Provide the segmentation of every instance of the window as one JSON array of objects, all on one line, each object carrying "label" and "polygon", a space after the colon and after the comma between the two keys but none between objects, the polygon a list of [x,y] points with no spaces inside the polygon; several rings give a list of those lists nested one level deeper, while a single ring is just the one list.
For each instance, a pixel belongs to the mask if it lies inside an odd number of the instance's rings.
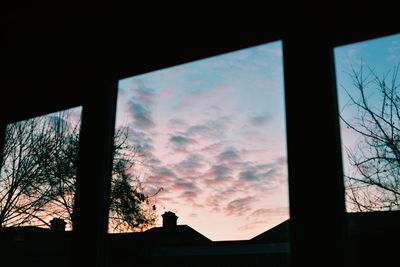
[{"label": "window", "polygon": [[400,205],[399,198],[400,194],[399,171],[399,114],[400,101],[399,94],[400,35],[393,35],[382,38],[362,42],[335,48],[335,54],[340,114],[346,202],[346,208],[348,215],[349,235],[351,239],[353,252],[352,256],[355,262],[361,261],[372,248],[378,255],[383,251],[379,244],[390,243],[392,239],[396,240],[397,225],[400,221]]},{"label": "window", "polygon": [[[120,80],[117,111],[114,165],[122,168],[114,170],[109,226],[109,231],[115,233],[137,231],[162,235],[162,229],[169,226],[169,216],[180,227],[189,231],[210,246],[229,240],[247,240],[255,238],[256,242],[268,239],[270,229],[282,231],[273,241],[281,244],[280,252],[288,252],[287,237],[289,212],[288,207],[288,192],[282,54],[281,41],[245,49],[173,67]],[[125,213],[124,206],[136,209],[138,213]],[[132,187],[125,192],[125,199],[122,184]],[[185,242],[180,243],[178,235],[175,241],[184,246]]]},{"label": "window", "polygon": [[341,116],[341,127],[343,146],[344,169],[347,192],[347,211],[399,210],[398,195],[400,191],[396,180],[398,170],[396,156],[397,147],[399,114],[398,86],[399,82],[398,75],[400,56],[400,34],[387,37],[335,48],[336,65],[339,89],[339,101]]},{"label": "window", "polygon": [[[81,107],[63,111],[8,124],[5,130],[5,136],[0,173],[0,223],[2,237],[9,242],[8,249],[19,249],[31,255],[25,259],[31,262],[50,262],[57,257],[62,257],[66,259],[66,249],[65,245],[70,239],[70,232],[73,227],[72,223],[78,155],[80,119]],[[35,252],[32,248],[34,243],[38,250],[43,250],[49,252],[43,254]]]}]

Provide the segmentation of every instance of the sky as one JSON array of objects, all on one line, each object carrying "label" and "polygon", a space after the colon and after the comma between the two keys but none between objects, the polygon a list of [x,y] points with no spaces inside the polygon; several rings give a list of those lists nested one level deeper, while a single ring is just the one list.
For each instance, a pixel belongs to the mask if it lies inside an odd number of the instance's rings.
[{"label": "sky", "polygon": [[[351,121],[358,115],[354,106],[349,105],[349,97],[345,90],[352,94],[357,91],[351,80],[349,74],[352,68],[359,70],[362,66],[367,73],[369,67],[374,70],[375,74],[381,76],[389,72],[400,63],[400,34],[398,34],[338,47],[334,49],[335,62],[339,111],[346,120]],[[348,175],[352,173],[352,168],[347,161],[346,148],[352,149],[362,140],[361,136],[348,129],[341,121],[341,133],[344,173]],[[366,89],[371,104],[378,103],[378,99],[376,99],[372,87]]]},{"label": "sky", "polygon": [[117,128],[129,126],[130,130],[130,142],[140,148],[142,164],[138,164],[131,172],[140,177],[147,192],[151,193],[163,188],[155,197],[159,215],[167,211],[174,211],[179,218],[177,224],[187,224],[212,240],[234,240],[249,239],[288,219],[288,192],[284,103],[283,67],[281,42],[273,42],[140,75],[120,80],[117,109]]}]

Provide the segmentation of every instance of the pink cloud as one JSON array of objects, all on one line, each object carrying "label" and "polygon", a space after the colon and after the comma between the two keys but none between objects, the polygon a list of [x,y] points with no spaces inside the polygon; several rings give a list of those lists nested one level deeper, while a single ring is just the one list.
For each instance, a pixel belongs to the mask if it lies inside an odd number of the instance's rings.
[{"label": "pink cloud", "polygon": [[287,167],[287,158],[285,157],[280,157],[276,159],[276,164],[282,167]]},{"label": "pink cloud", "polygon": [[204,173],[201,177],[206,184],[221,184],[226,182],[232,179],[232,169],[228,166],[223,164],[221,165],[213,165],[209,170]]},{"label": "pink cloud", "polygon": [[201,176],[202,174],[202,172],[196,169],[192,168],[187,168],[180,166],[176,165],[175,168],[175,169],[179,174],[184,175],[188,177],[192,177]]},{"label": "pink cloud", "polygon": [[249,118],[249,122],[251,126],[255,127],[264,126],[268,124],[271,120],[271,116],[268,114],[263,114],[261,115],[253,116]]},{"label": "pink cloud", "polygon": [[146,179],[146,183],[153,184],[165,184],[168,180],[167,176],[161,176],[155,175],[157,176],[151,175],[149,175]]},{"label": "pink cloud", "polygon": [[167,89],[163,91],[160,95],[163,97],[168,97],[172,95],[172,90],[168,89]]},{"label": "pink cloud", "polygon": [[158,183],[162,182],[166,182],[174,180],[176,178],[176,174],[172,171],[166,167],[153,167],[152,170],[151,175],[150,175],[146,178],[146,182],[158,182]]},{"label": "pink cloud", "polygon": [[241,161],[241,157],[240,154],[235,148],[231,147],[226,149],[217,156],[217,161],[220,163],[229,164],[231,164],[235,165]]},{"label": "pink cloud", "polygon": [[260,225],[262,226],[267,225],[268,221],[262,220],[264,221],[257,221],[251,222],[245,225],[239,227],[238,230],[242,231],[246,231],[256,229],[260,227]]},{"label": "pink cloud", "polygon": [[224,209],[225,214],[228,216],[242,216],[246,214],[250,209],[251,204],[255,202],[257,200],[253,197],[249,196],[244,198],[239,198],[228,203],[226,207]]},{"label": "pink cloud", "polygon": [[211,195],[207,197],[205,202],[207,207],[211,208],[212,211],[216,212],[220,212],[221,210],[221,199],[217,196],[213,196]]},{"label": "pink cloud", "polygon": [[203,206],[205,205],[197,203],[196,199],[198,199],[198,196],[200,192],[192,191],[184,191],[186,192],[182,192],[179,196],[175,197],[184,201],[184,205],[190,204],[193,208],[197,209],[201,209],[205,207]]},{"label": "pink cloud", "polygon": [[258,148],[260,149],[244,149],[239,152],[245,157],[252,157],[256,156],[257,157],[261,157],[265,158],[268,153],[270,153],[270,150],[268,149]]},{"label": "pink cloud", "polygon": [[276,207],[274,208],[260,208],[254,211],[246,217],[246,223],[238,228],[238,230],[242,230],[246,231],[248,230],[259,229],[260,231],[264,231],[276,225],[289,218],[289,207]]},{"label": "pink cloud", "polygon": [[197,141],[193,139],[180,135],[174,135],[169,138],[169,147],[173,149],[176,152],[187,152],[187,150],[188,146],[192,145],[197,144]]},{"label": "pink cloud", "polygon": [[150,103],[152,102],[153,94],[152,94],[147,91],[139,90],[135,90],[137,98],[136,97],[135,102],[146,103]]},{"label": "pink cloud", "polygon": [[261,208],[254,211],[249,217],[254,217],[258,218],[267,217],[265,218],[276,216],[289,216],[289,208],[287,207],[279,207],[275,208]]},{"label": "pink cloud", "polygon": [[207,164],[207,162],[205,161],[203,156],[199,154],[191,154],[187,156],[187,158],[177,164],[174,165],[174,169],[180,174],[182,174],[186,176],[192,177],[201,175],[202,171],[201,171]]},{"label": "pink cloud", "polygon": [[216,153],[220,151],[223,145],[223,143],[221,142],[217,142],[219,143],[215,143],[207,146],[201,149],[202,152],[208,153],[212,153],[212,154]]},{"label": "pink cloud", "polygon": [[136,125],[141,125],[143,129],[144,128],[149,128],[154,126],[154,123],[150,120],[146,118],[134,118],[134,121]]},{"label": "pink cloud", "polygon": [[174,119],[169,119],[167,126],[167,131],[177,131],[185,129],[188,125],[186,121],[182,119],[176,118],[172,118]]},{"label": "pink cloud", "polygon": [[235,88],[231,86],[221,85],[217,85],[214,87],[202,90],[192,91],[186,94],[186,96],[182,98],[182,102],[191,101],[199,101],[199,99],[204,100],[211,99],[215,99],[215,95],[218,94],[231,93],[235,91]]},{"label": "pink cloud", "polygon": [[178,200],[177,202],[176,199],[177,198],[163,197],[157,197],[157,202],[159,202],[161,204],[165,203],[172,204],[179,204]]},{"label": "pink cloud", "polygon": [[187,191],[183,192],[179,197],[178,195],[178,198],[182,198],[187,200],[188,199],[193,199],[197,197],[198,196],[198,192],[192,191]]},{"label": "pink cloud", "polygon": [[216,177],[218,178],[206,180],[205,183],[205,184],[210,185],[220,185],[225,184],[230,180],[231,180],[232,177],[228,177],[223,179]]},{"label": "pink cloud", "polygon": [[188,101],[181,101],[180,103],[172,107],[171,109],[176,112],[181,112],[187,109],[190,109],[192,106],[191,105],[186,102]]},{"label": "pink cloud", "polygon": [[141,129],[147,129],[155,126],[154,122],[152,120],[151,109],[150,109],[148,104],[144,103],[137,102],[137,101],[133,99],[128,103],[129,107],[129,112],[135,124],[135,127],[137,127]]},{"label": "pink cloud", "polygon": [[[170,188],[174,190],[184,191],[193,190],[197,190],[197,188],[193,183],[185,182],[181,182],[173,184]],[[194,191],[193,193],[195,193]]]}]

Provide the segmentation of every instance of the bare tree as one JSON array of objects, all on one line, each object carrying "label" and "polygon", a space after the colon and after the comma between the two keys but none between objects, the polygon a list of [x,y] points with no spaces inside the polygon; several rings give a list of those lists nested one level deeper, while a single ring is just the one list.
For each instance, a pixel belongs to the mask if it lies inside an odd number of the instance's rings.
[{"label": "bare tree", "polygon": [[[72,229],[72,222],[76,181],[79,140],[79,123],[70,123],[69,112],[61,112],[53,116],[40,117],[8,125],[6,135],[0,177],[0,226],[27,225],[49,225],[49,220],[54,217],[64,219]],[[133,165],[139,162],[139,158],[136,152],[135,146],[129,143],[129,128],[121,128],[116,132],[114,146],[110,219],[110,225],[113,231],[129,230],[133,231],[145,228],[154,224],[155,211],[153,205],[149,202],[150,196],[145,194],[138,177],[134,177],[129,173]]]},{"label": "bare tree", "polygon": [[350,75],[354,86],[351,91],[344,88],[350,101],[343,107],[352,110],[356,115],[352,118],[345,118],[342,112],[341,119],[347,128],[351,130],[359,136],[359,142],[354,148],[345,148],[352,170],[345,175],[346,192],[349,203],[353,210],[360,211],[383,210],[392,210],[400,208],[400,98],[399,85],[397,80],[399,69],[399,64],[388,72],[380,76],[372,69],[362,65],[359,69],[352,68]]},{"label": "bare tree", "polygon": [[1,165],[0,186],[0,226],[26,224],[40,218],[37,215],[48,202],[47,194],[49,190],[46,179],[45,170],[41,167],[48,165],[50,161],[49,156],[51,149],[51,140],[50,127],[41,117],[34,120],[24,121],[12,124],[7,127]]}]

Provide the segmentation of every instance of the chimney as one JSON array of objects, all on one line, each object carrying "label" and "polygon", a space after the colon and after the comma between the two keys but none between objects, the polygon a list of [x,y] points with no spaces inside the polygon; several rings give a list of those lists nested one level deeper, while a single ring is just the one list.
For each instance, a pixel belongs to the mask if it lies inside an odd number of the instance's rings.
[{"label": "chimney", "polygon": [[177,222],[178,216],[175,215],[175,213],[169,211],[167,212],[166,212],[162,215],[163,219],[163,228],[170,229],[172,229],[176,227],[177,226]]},{"label": "chimney", "polygon": [[55,218],[51,220],[50,223],[51,224],[50,229],[54,231],[61,232],[65,231],[66,222],[63,219]]}]

